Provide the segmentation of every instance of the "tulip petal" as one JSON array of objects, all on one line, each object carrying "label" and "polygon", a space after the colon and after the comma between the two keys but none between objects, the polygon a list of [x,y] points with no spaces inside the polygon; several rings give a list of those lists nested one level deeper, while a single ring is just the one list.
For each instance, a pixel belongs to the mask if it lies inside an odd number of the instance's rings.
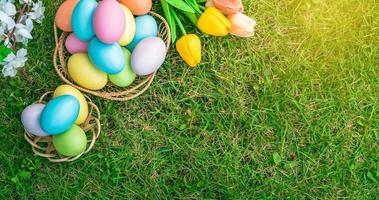
[{"label": "tulip petal", "polygon": [[201,61],[201,42],[198,36],[194,34],[189,34],[182,37],[178,40],[176,44],[176,48],[179,53],[179,54],[188,65],[192,67],[196,67]]},{"label": "tulip petal", "polygon": [[206,4],[205,5],[206,8],[210,7],[214,7],[214,0],[207,0]]},{"label": "tulip petal", "polygon": [[205,10],[205,11],[200,17],[198,21],[198,28],[203,32],[210,35],[217,36],[224,36],[228,34],[231,27],[231,25],[227,18],[218,10],[214,7],[210,7]]},{"label": "tulip petal", "polygon": [[218,9],[223,13],[226,14],[230,14],[239,12],[243,12],[244,8],[241,0],[213,0],[214,6]]},{"label": "tulip petal", "polygon": [[229,14],[228,17],[232,27],[231,26],[230,33],[232,34],[241,37],[250,37],[254,35],[255,31],[256,21],[253,19],[247,16],[242,13],[236,13],[234,14]]}]

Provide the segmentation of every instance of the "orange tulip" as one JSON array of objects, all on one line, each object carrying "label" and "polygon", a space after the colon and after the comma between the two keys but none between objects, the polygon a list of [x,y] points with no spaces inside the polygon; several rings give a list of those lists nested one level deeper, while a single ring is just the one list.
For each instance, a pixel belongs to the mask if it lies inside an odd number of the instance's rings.
[{"label": "orange tulip", "polygon": [[239,12],[243,12],[244,8],[241,0],[208,0],[206,4],[207,7],[211,7],[213,6],[220,10],[222,13],[226,14],[230,14]]},{"label": "orange tulip", "polygon": [[247,16],[242,13],[237,13],[233,14],[229,14],[228,17],[229,22],[230,20],[231,26],[230,33],[237,36],[242,37],[250,37],[254,35],[255,31],[256,21],[253,19]]},{"label": "orange tulip", "polygon": [[207,0],[207,1],[205,5],[207,8],[210,7],[214,7],[214,0]]}]

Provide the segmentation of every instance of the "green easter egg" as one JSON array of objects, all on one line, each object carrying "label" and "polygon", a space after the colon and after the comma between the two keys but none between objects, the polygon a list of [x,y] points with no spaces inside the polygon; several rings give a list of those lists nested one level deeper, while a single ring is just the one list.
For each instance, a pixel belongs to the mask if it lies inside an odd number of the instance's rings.
[{"label": "green easter egg", "polygon": [[73,125],[69,130],[62,134],[53,136],[53,144],[58,153],[65,156],[76,156],[83,152],[86,148],[87,142],[87,138],[85,133],[79,126],[75,125]]},{"label": "green easter egg", "polygon": [[122,48],[126,59],[126,63],[123,70],[119,73],[114,75],[108,75],[111,82],[116,85],[120,87],[126,87],[133,83],[136,78],[136,74],[133,71],[131,65],[131,54],[126,48]]}]

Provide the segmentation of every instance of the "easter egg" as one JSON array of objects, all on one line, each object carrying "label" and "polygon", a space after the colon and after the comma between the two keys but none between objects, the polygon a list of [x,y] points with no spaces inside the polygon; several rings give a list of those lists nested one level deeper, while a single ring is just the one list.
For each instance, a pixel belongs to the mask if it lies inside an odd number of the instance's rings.
[{"label": "easter egg", "polygon": [[102,42],[97,38],[93,38],[90,42],[89,44],[89,48],[88,52],[90,59],[95,66],[102,71],[108,74],[116,74],[122,71],[123,68],[125,64],[125,58],[121,47],[118,43],[106,44]]},{"label": "easter egg", "polygon": [[134,15],[143,15],[148,13],[152,8],[152,0],[119,0],[120,4],[121,3],[130,9]]},{"label": "easter egg", "polygon": [[68,32],[72,32],[71,19],[73,11],[79,0],[66,0],[66,1],[62,3],[57,12],[55,18],[55,22],[57,27],[63,31]]},{"label": "easter egg", "polygon": [[119,3],[115,0],[104,0],[99,3],[94,15],[93,22],[94,30],[96,35],[98,39],[104,43],[109,44],[113,43],[118,41],[124,33],[125,29],[125,17],[124,12]]},{"label": "easter egg", "polygon": [[78,53],[73,55],[69,58],[67,66],[68,66],[68,72],[71,77],[74,81],[76,83],[82,87],[92,90],[99,90],[105,87],[108,81],[108,79],[107,74],[96,68],[91,62],[87,54],[82,53]]},{"label": "easter egg", "polygon": [[64,95],[56,98],[47,103],[41,114],[40,119],[40,123],[42,130],[43,130],[50,135],[55,135],[60,134],[68,130],[74,123],[77,119],[80,111],[80,104],[78,100],[74,96],[68,95]]},{"label": "easter egg", "polygon": [[152,16],[148,15],[143,15],[145,16],[140,16],[135,18],[136,28],[136,32],[134,37],[132,41],[127,47],[131,52],[133,51],[135,47],[139,42],[145,38],[150,37],[157,36],[158,34],[158,26],[156,21]]},{"label": "easter egg", "polygon": [[85,132],[79,126],[75,125],[74,124],[71,128],[62,134],[53,136],[53,145],[57,152],[62,155],[66,156],[70,156],[70,157],[79,155],[80,154],[85,151],[87,143],[87,138]]},{"label": "easter egg", "polygon": [[144,39],[137,45],[132,54],[131,61],[132,68],[134,72],[138,75],[145,76],[143,75],[148,75],[158,70],[163,63],[165,59],[167,52],[166,46],[164,42],[161,38],[155,37],[150,37]]},{"label": "easter egg", "polygon": [[136,74],[133,71],[130,64],[131,56],[130,52],[127,49],[123,48],[122,48],[126,61],[126,63],[123,69],[120,73],[113,75],[109,75],[109,78],[112,83],[120,87],[126,87],[133,83],[136,78]]},{"label": "easter egg", "polygon": [[67,49],[69,53],[73,54],[78,53],[86,53],[88,50],[88,42],[82,41],[77,38],[74,33],[71,33],[67,38],[65,42],[66,49]]},{"label": "easter egg", "polygon": [[47,136],[48,134],[43,131],[40,125],[40,118],[42,111],[45,107],[45,105],[43,104],[32,104],[24,109],[21,116],[21,120],[24,127],[27,132],[35,136]]},{"label": "easter egg", "polygon": [[120,4],[121,8],[122,7],[125,17],[125,30],[122,36],[118,41],[118,42],[121,46],[125,46],[129,44],[132,41],[135,34],[136,28],[134,17],[130,10],[126,7],[124,5]]},{"label": "easter egg", "polygon": [[95,36],[95,33],[93,27],[93,17],[97,6],[97,2],[94,0],[80,0],[79,2],[74,9],[71,20],[72,26],[73,31],[77,37],[79,39],[83,41],[87,41],[91,39],[91,38]]},{"label": "easter egg", "polygon": [[76,124],[80,125],[80,124],[84,123],[88,116],[88,104],[86,99],[82,93],[77,89],[69,85],[60,85],[54,92],[53,98],[54,96],[54,98],[65,95],[71,95],[75,97],[79,102],[80,104],[80,108],[79,115],[75,123]]}]

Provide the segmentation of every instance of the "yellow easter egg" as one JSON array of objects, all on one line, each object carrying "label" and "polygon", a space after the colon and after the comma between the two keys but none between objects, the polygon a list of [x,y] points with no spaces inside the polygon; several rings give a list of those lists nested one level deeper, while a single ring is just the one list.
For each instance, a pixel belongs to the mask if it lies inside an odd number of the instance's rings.
[{"label": "yellow easter egg", "polygon": [[125,21],[126,25],[125,27],[125,31],[121,38],[120,38],[118,42],[121,46],[125,46],[129,44],[133,40],[136,30],[136,26],[134,17],[131,11],[125,6],[121,4],[120,5],[124,12],[126,20]]},{"label": "yellow easter egg", "polygon": [[92,90],[99,90],[105,87],[108,81],[108,77],[107,74],[101,71],[94,66],[91,62],[87,54],[83,53],[78,53],[73,55],[69,58],[67,66],[68,66],[68,72],[71,77],[74,81],[76,83],[82,87]]},{"label": "yellow easter egg", "polygon": [[84,123],[88,116],[88,104],[86,99],[82,93],[77,89],[69,85],[62,85],[58,87],[54,92],[53,98],[54,98],[65,95],[69,95],[73,96],[78,99],[78,100],[80,104],[80,110],[79,115],[76,121],[75,120],[75,124],[79,125],[83,123]]}]

